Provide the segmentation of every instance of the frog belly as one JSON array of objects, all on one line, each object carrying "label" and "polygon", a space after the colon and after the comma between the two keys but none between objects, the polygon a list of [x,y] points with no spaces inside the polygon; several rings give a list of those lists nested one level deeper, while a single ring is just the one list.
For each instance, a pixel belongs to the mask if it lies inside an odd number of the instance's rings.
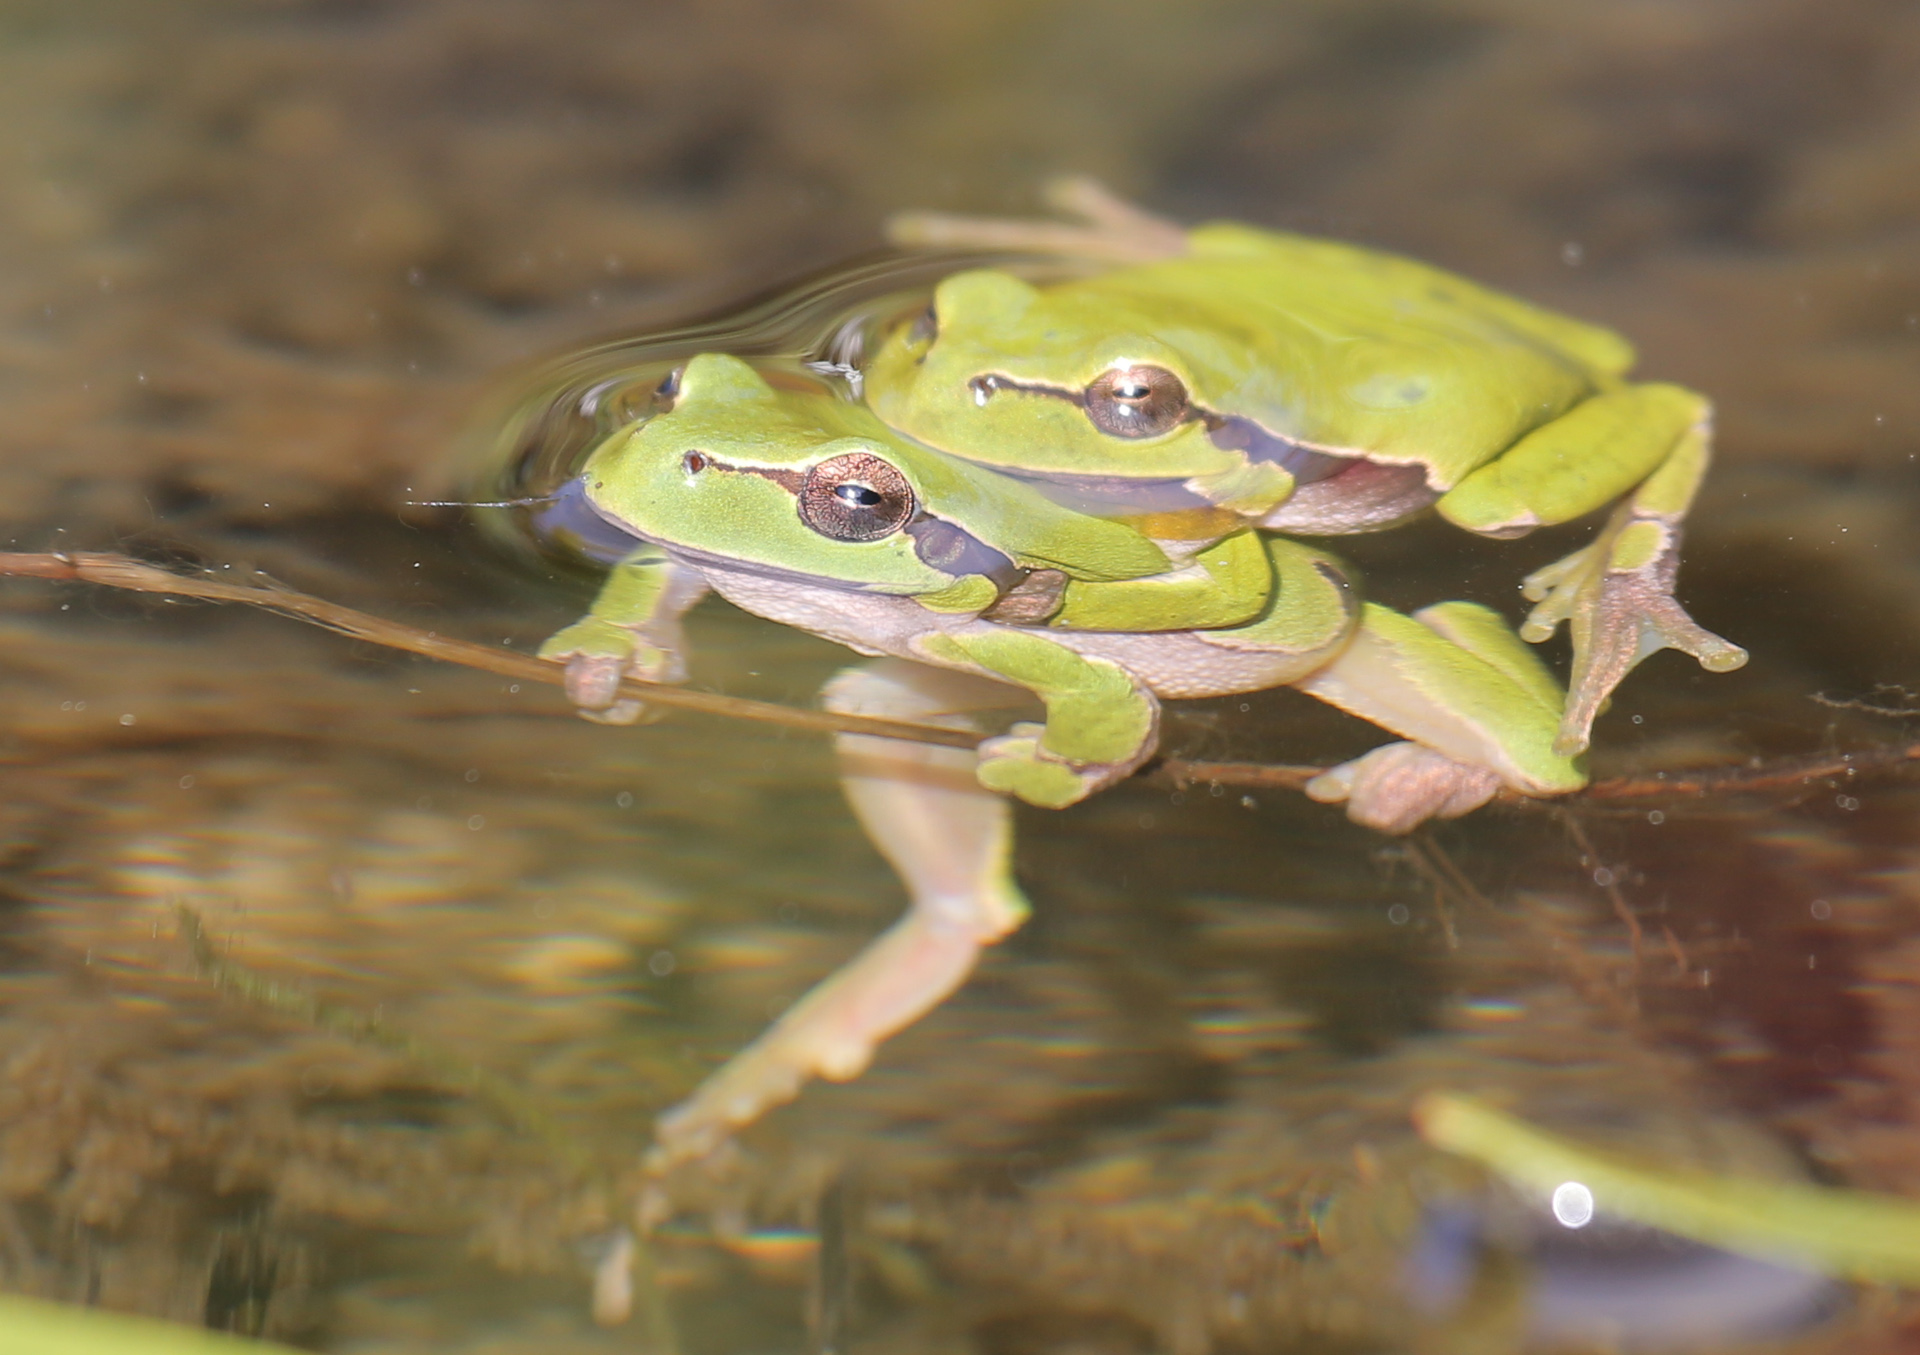
[{"label": "frog belly", "polygon": [[869,656],[889,656],[926,661],[912,646],[914,638],[932,633],[952,633],[981,624],[966,614],[943,614],[927,610],[911,597],[865,592],[742,569],[725,568],[703,559],[694,565],[720,595],[738,607],[759,616],[815,634]]},{"label": "frog belly", "polygon": [[1048,631],[1044,634],[1078,653],[1115,662],[1160,698],[1185,699],[1244,693],[1292,683],[1323,667],[1334,655],[1326,650],[1303,654],[1263,648],[1233,649],[1202,638],[1203,632],[1129,633]]}]

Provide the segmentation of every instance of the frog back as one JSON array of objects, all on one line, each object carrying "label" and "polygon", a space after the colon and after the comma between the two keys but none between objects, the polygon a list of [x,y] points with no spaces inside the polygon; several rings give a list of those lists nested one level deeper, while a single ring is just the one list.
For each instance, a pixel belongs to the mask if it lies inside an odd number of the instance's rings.
[{"label": "frog back", "polygon": [[1324,451],[1392,465],[1421,465],[1432,489],[1443,491],[1538,427],[1620,380],[1635,358],[1630,344],[1610,331],[1569,319],[1411,259],[1330,241],[1224,225],[1195,229],[1189,256],[1058,285],[1050,298],[1078,325],[1095,325],[1104,314],[1116,330],[1143,329],[1151,315],[1163,317],[1155,337],[1186,359],[1193,402],[1215,416],[1252,421],[1268,434]]},{"label": "frog back", "polygon": [[[1186,255],[1112,269],[1088,277],[1035,286],[994,269],[951,276],[938,288],[928,343],[890,342],[870,369],[869,400],[884,419],[923,441],[986,464],[1044,474],[1218,476],[1242,463],[1236,447],[1258,446],[1292,469],[1287,448],[1420,469],[1432,491],[1444,491],[1531,431],[1601,390],[1618,385],[1634,354],[1623,339],[1411,260],[1335,242],[1224,224],[1195,229]],[[1089,421],[1085,395],[1107,373],[1161,369],[1178,379],[1189,415],[1162,434],[1118,437]]]}]

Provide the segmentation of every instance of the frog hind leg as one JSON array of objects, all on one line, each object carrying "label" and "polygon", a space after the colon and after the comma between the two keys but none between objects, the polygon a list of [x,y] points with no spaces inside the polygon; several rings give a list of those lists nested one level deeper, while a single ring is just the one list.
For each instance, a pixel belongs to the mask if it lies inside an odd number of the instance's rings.
[{"label": "frog hind leg", "polygon": [[[977,783],[973,751],[860,735],[837,736],[843,789],[869,837],[899,875],[911,896],[907,914],[845,966],[808,992],[769,1029],[659,1119],[648,1165],[654,1173],[706,1155],[771,1108],[792,1099],[812,1076],[840,1082],[860,1075],[883,1040],[933,1008],[965,981],[982,949],[1021,925],[1030,908],[1011,876],[1012,815],[1008,801]],[[1022,695],[1000,683],[898,660],[883,660],[839,673],[823,692],[828,709],[966,728],[972,712],[1017,703]]]},{"label": "frog hind leg", "polygon": [[1111,660],[1083,655],[1064,644],[1032,631],[1002,627],[927,636],[917,643],[930,660],[951,667],[975,670],[1031,691],[1046,705],[1045,723],[1022,722],[979,746],[978,778],[983,786],[1046,808],[1063,808],[1128,776],[1152,756],[1157,747],[1160,710],[1158,698],[1123,667]]},{"label": "frog hind leg", "polygon": [[1601,393],[1529,435],[1499,458],[1469,475],[1438,501],[1441,515],[1470,530],[1500,538],[1521,535],[1537,526],[1567,521],[1626,494],[1596,539],[1585,548],[1528,576],[1522,590],[1535,605],[1520,634],[1534,644],[1549,638],[1563,621],[1569,623],[1574,659],[1571,689],[1557,738],[1558,750],[1571,755],[1588,747],[1591,724],[1620,680],[1641,660],[1666,647],[1692,654],[1708,671],[1728,672],[1746,663],[1746,651],[1697,625],[1673,598],[1683,521],[1710,461],[1711,407],[1704,397],[1678,386],[1648,383]]},{"label": "frog hind leg", "polygon": [[1407,617],[1373,602],[1364,605],[1359,631],[1332,661],[1295,684],[1301,690],[1406,737],[1410,741],[1387,745],[1324,773],[1306,786],[1308,795],[1325,803],[1346,802],[1349,818],[1385,833],[1405,833],[1432,817],[1456,817],[1482,805],[1504,785],[1535,796],[1567,793],[1586,784],[1583,768],[1553,747],[1563,699],[1554,678],[1495,612],[1476,604],[1448,601]]}]

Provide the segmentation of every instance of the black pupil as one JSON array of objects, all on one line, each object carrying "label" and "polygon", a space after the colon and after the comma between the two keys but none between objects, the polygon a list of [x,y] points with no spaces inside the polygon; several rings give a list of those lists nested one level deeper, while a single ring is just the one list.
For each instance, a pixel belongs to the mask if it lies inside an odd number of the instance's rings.
[{"label": "black pupil", "polygon": [[1151,387],[1145,382],[1134,380],[1115,382],[1113,393],[1117,400],[1131,402],[1145,401],[1151,394]]},{"label": "black pupil", "polygon": [[838,499],[852,507],[870,508],[882,503],[882,495],[869,486],[853,482],[838,485],[833,492]]}]

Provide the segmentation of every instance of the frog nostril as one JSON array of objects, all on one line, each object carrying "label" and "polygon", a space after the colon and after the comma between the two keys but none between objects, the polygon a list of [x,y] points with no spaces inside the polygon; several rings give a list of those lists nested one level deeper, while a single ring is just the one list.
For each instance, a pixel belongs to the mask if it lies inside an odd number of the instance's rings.
[{"label": "frog nostril", "polygon": [[685,473],[690,476],[696,475],[703,471],[710,464],[707,456],[698,450],[686,452],[682,460],[682,468]]}]

